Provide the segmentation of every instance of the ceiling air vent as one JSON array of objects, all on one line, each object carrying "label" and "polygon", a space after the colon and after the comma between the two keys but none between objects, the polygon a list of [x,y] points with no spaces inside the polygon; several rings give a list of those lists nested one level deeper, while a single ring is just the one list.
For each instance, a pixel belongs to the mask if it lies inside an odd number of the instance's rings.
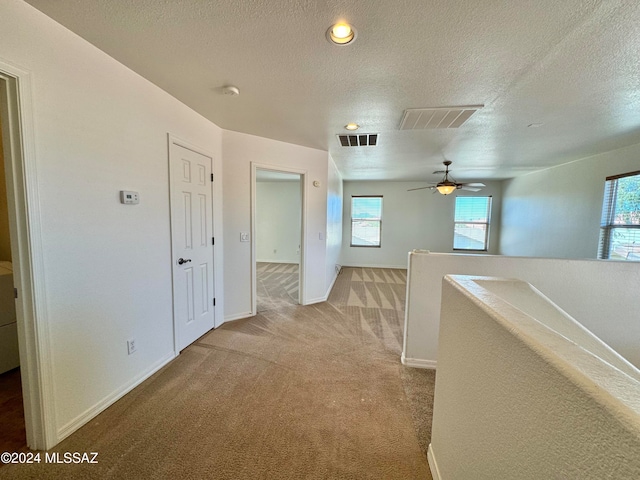
[{"label": "ceiling air vent", "polygon": [[376,146],[378,134],[338,134],[337,136],[340,143],[343,147],[366,146]]},{"label": "ceiling air vent", "polygon": [[403,117],[399,129],[404,130],[439,129],[446,128],[459,128],[467,120],[479,109],[484,105],[470,105],[472,106],[443,107],[412,109],[405,109]]}]

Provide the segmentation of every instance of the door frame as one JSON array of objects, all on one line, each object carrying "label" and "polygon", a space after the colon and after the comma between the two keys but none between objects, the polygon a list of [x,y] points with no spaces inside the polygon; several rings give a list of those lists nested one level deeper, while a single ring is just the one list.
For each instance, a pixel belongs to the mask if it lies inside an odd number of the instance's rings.
[{"label": "door frame", "polygon": [[177,328],[177,317],[175,295],[174,271],[176,266],[174,261],[175,255],[173,238],[174,234],[172,212],[173,175],[171,166],[174,159],[172,155],[172,145],[176,145],[201,155],[209,158],[211,162],[211,171],[214,176],[214,180],[211,184],[211,203],[210,207],[211,214],[212,236],[216,239],[216,243],[211,246],[211,253],[213,264],[213,287],[216,304],[213,308],[214,322],[214,328],[218,327],[224,322],[221,307],[221,301],[218,301],[217,297],[221,290],[219,286],[219,256],[220,243],[216,230],[216,217],[215,213],[216,195],[215,166],[215,158],[212,153],[204,149],[182,139],[168,132],[168,158],[169,180],[169,209],[170,227],[171,263],[172,305],[174,348],[174,354],[179,356]]},{"label": "door frame", "polygon": [[307,303],[305,284],[306,249],[307,237],[306,233],[307,207],[307,190],[306,186],[307,170],[290,167],[257,163],[258,162],[251,162],[251,218],[250,232],[251,248],[251,316],[257,315],[257,280],[256,261],[257,257],[256,250],[256,208],[257,186],[257,170],[265,170],[283,173],[300,174],[301,201],[301,227],[299,275],[299,301],[300,305],[306,305]]},{"label": "door frame", "polygon": [[33,117],[32,82],[30,73],[0,60],[0,94],[2,98],[2,123],[7,181],[7,194],[13,264],[14,284],[17,289],[16,312],[27,445],[33,449],[44,450],[52,447],[58,442],[53,379],[51,339],[48,322],[40,215],[40,205],[37,176],[37,165]]}]

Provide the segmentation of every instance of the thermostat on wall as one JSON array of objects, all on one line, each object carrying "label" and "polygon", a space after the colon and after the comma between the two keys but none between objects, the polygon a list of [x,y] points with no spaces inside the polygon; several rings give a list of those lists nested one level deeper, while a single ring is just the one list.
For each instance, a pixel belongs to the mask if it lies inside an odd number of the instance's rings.
[{"label": "thermostat on wall", "polygon": [[138,192],[128,191],[120,191],[120,200],[122,204],[138,204],[139,202],[139,196]]}]

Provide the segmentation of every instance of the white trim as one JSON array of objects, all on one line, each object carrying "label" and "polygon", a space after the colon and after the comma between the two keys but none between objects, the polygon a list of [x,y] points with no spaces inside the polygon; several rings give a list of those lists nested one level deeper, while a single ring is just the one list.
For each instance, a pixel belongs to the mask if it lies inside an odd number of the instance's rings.
[{"label": "white trim", "polygon": [[360,264],[352,264],[350,265],[342,265],[343,268],[347,267],[356,268],[372,268],[393,269],[401,269],[405,270],[407,269],[407,265],[382,265]]},{"label": "white trim", "polygon": [[402,353],[401,360],[403,365],[407,365],[406,360],[405,353],[407,350],[409,327],[409,320],[411,301],[411,286],[410,281],[412,273],[412,252],[409,252],[407,258],[407,274],[406,278],[405,299],[405,309],[403,334],[403,338]]},{"label": "white trim", "polygon": [[306,282],[305,278],[306,270],[306,264],[307,236],[306,232],[307,214],[307,192],[306,183],[308,174],[306,170],[289,167],[256,163],[252,161],[251,166],[250,203],[250,210],[251,222],[250,226],[251,264],[250,270],[251,280],[251,316],[257,315],[257,300],[256,245],[256,200],[257,186],[256,171],[257,169],[296,174],[300,174],[301,202],[301,228],[299,274],[299,303],[302,305],[307,305],[315,302],[306,300]]},{"label": "white trim", "polygon": [[427,369],[431,369],[435,370],[437,366],[437,360],[430,360],[410,358],[406,358],[403,350],[401,357],[401,363],[406,366],[409,367]]},{"label": "white trim", "polygon": [[339,273],[335,272],[334,275],[333,279],[328,288],[324,298],[325,298],[325,301],[328,300],[328,299],[335,284],[337,280]]},{"label": "white trim", "polygon": [[40,211],[31,83],[31,73],[0,60],[0,90],[6,101],[3,121],[5,152],[9,152],[4,161],[10,170],[8,192],[12,255],[14,259],[14,283],[19,291],[16,306],[19,345],[27,443],[31,449],[47,449],[56,445],[55,387],[53,381],[53,361],[47,309],[40,215]]},{"label": "white trim", "polygon": [[333,287],[337,279],[338,275],[337,273],[336,273],[331,283],[324,296],[313,299],[308,300],[307,305],[321,303],[327,301],[329,297]]},{"label": "white trim", "polygon": [[320,303],[327,301],[328,296],[323,296],[325,297],[318,297],[313,299],[309,299],[305,305],[310,305]]},{"label": "white trim", "polygon": [[242,319],[249,318],[255,315],[250,311],[248,312],[232,315],[224,317],[224,323],[228,322]]},{"label": "white trim", "polygon": [[124,396],[177,357],[177,353],[171,352],[154,364],[146,371],[136,377],[122,387],[117,389],[76,417],[58,430],[58,441],[61,441],[87,423]]},{"label": "white trim", "polygon": [[440,473],[434,453],[433,448],[431,442],[428,447],[427,456],[429,466],[432,474],[433,480],[442,480]]}]

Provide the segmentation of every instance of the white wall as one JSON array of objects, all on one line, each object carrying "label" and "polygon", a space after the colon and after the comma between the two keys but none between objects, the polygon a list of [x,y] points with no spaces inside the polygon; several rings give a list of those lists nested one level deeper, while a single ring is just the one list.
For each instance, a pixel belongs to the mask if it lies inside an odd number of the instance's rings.
[{"label": "white wall", "polygon": [[[173,331],[167,133],[172,134],[209,151],[215,158],[214,172],[221,172],[221,130],[163,91],[20,0],[4,0],[0,6],[0,60],[31,72],[38,189],[45,277],[43,281],[48,317],[40,319],[47,325],[51,344],[55,422],[58,438],[71,432],[173,356]],[[120,205],[118,191],[124,189],[140,192],[140,205],[131,206]],[[222,185],[216,188],[215,228],[219,233],[221,226]],[[220,261],[216,266],[217,295],[222,300],[222,265]],[[139,351],[127,356],[127,339],[135,337]],[[223,248],[220,236],[217,248]]]},{"label": "white wall", "polygon": [[[232,287],[225,288],[225,319],[230,320],[250,316],[252,307],[251,290],[251,242],[240,242],[240,232],[251,232],[251,162],[274,168],[287,167],[305,171],[306,211],[305,252],[306,264],[304,269],[305,295],[303,303],[313,303],[324,300],[326,293],[326,252],[328,155],[323,151],[231,131],[223,131],[224,166],[224,230],[225,252],[225,284]],[[321,183],[319,187],[312,186],[315,179]]]},{"label": "white wall", "polygon": [[[440,340],[442,348],[436,383],[431,443],[428,457],[435,478],[444,480],[509,479],[640,479],[640,384],[636,377],[628,375],[535,320],[552,317],[553,305],[523,289],[517,292],[518,303],[527,302],[529,315],[511,305],[511,295],[496,295],[463,278],[448,278],[443,288],[443,313]],[[515,288],[523,287],[522,282],[509,282]]]},{"label": "white wall", "polygon": [[337,271],[336,267],[341,264],[342,244],[343,198],[343,183],[341,175],[332,159],[329,155],[327,189],[327,225],[326,246],[327,250],[326,257],[326,295],[328,296],[337,276]]},{"label": "white wall", "polygon": [[531,256],[565,258],[596,258],[597,254],[605,179],[608,176],[640,170],[640,144],[627,147],[509,180],[504,182],[500,253],[506,255]]},{"label": "white wall", "polygon": [[550,298],[561,308],[636,366],[640,366],[640,308],[637,291],[640,284],[640,265],[635,262],[627,262],[596,260],[552,259],[482,255],[469,255],[422,253],[411,253],[409,257],[409,265],[404,335],[403,364],[435,368],[438,357],[438,333],[440,325],[442,278],[448,274],[499,276],[521,279],[530,283]]},{"label": "white wall", "polygon": [[[401,268],[406,268],[407,253],[414,249],[427,249],[432,251],[445,252],[453,252],[453,224],[455,201],[455,196],[493,196],[489,253],[497,253],[500,227],[501,191],[501,182],[483,182],[488,185],[479,192],[457,191],[453,194],[445,196],[427,189],[415,191],[406,191],[410,189],[425,186],[425,182],[362,182],[344,181],[344,192],[343,238],[342,243],[343,253],[342,262],[348,266],[359,266]],[[380,248],[358,247],[350,247],[351,223],[351,198],[355,195],[383,195],[382,235]]]},{"label": "white wall", "polygon": [[256,254],[258,262],[289,263],[299,263],[300,259],[301,227],[301,208],[300,181],[257,181],[256,219]]}]

